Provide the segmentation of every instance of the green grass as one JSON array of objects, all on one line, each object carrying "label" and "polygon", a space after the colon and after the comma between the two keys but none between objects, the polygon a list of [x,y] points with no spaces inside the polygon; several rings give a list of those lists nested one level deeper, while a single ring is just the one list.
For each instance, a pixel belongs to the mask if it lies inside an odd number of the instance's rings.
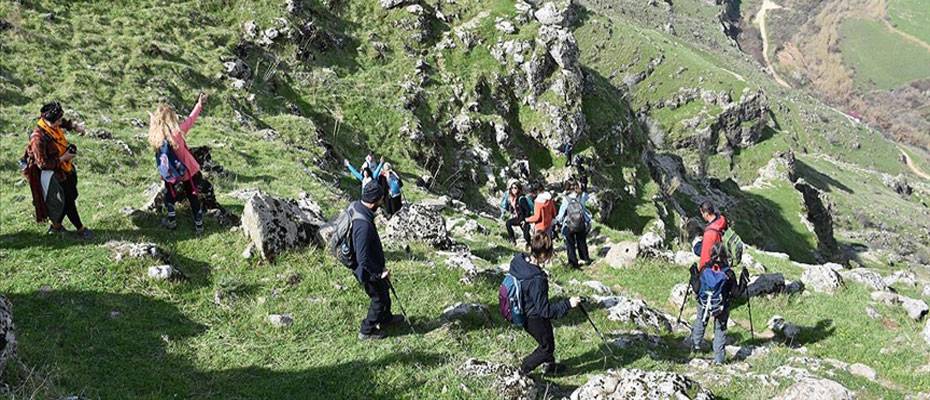
[{"label": "green grass", "polygon": [[845,63],[855,70],[854,80],[859,87],[867,89],[872,88],[887,90],[893,89],[914,81],[930,77],[930,51],[918,45],[902,39],[900,36],[888,30],[880,22],[858,19],[852,19],[843,23],[840,30],[842,37],[840,44]]},{"label": "green grass", "polygon": [[927,8],[925,3],[919,0],[892,0],[888,2],[888,13],[890,21],[896,28],[908,33],[918,38],[925,43],[930,44],[930,28],[926,23],[930,18],[930,9]]}]

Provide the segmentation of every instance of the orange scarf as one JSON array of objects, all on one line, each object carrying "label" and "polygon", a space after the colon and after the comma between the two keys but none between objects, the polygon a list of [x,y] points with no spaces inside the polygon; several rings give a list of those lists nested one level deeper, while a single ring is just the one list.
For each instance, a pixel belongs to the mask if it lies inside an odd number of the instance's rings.
[{"label": "orange scarf", "polygon": [[[55,128],[50,126],[43,118],[38,118],[38,127],[48,134],[52,139],[52,143],[56,148],[59,155],[64,155],[69,144],[64,135],[64,131],[59,127]],[[70,173],[73,169],[73,165],[71,161],[62,161],[60,164],[63,172]]]}]

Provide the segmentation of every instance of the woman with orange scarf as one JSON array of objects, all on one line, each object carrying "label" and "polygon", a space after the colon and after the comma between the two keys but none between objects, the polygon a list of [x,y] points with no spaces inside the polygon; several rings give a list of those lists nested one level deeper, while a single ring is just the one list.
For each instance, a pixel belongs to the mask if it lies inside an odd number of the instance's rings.
[{"label": "woman with orange scarf", "polygon": [[62,223],[66,215],[82,239],[89,239],[93,237],[92,232],[83,225],[76,207],[77,192],[77,175],[73,161],[78,150],[65,138],[64,129],[83,132],[83,125],[77,125],[63,118],[63,109],[57,101],[43,105],[41,115],[33,132],[26,153],[26,167],[24,172],[30,180],[38,222],[44,221],[46,215],[51,222],[48,233],[53,234],[65,233]]}]

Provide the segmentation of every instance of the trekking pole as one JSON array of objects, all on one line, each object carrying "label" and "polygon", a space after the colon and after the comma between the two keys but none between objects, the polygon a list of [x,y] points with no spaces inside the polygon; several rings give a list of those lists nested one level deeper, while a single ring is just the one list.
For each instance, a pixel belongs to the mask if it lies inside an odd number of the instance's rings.
[{"label": "trekking pole", "polygon": [[395,289],[393,285],[389,279],[387,282],[388,286],[398,305],[405,320],[410,328],[412,333],[416,335],[417,333],[403,306],[401,300],[397,294]]},{"label": "trekking pole", "polygon": [[[581,304],[579,304],[579,308],[597,334],[602,340],[611,356],[615,356],[606,338],[600,331],[595,324],[589,315],[583,304],[587,302],[587,299],[583,298]],[[607,356],[607,354],[604,355]]]},{"label": "trekking pole", "polygon": [[681,304],[678,316],[676,321],[676,325],[680,326],[681,324],[681,317],[686,304],[688,299],[688,295],[690,294],[691,288],[690,281],[687,285],[686,292],[683,298],[682,304]]}]

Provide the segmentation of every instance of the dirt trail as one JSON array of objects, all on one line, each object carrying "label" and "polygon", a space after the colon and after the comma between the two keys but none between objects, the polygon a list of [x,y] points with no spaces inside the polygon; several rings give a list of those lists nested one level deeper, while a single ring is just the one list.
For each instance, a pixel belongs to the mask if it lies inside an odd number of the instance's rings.
[{"label": "dirt trail", "polygon": [[783,79],[782,79],[775,69],[769,57],[769,44],[766,21],[766,13],[771,10],[775,10],[784,8],[770,0],[765,0],[755,17],[756,21],[759,26],[760,32],[763,42],[763,56],[767,66],[776,82],[784,87],[788,88],[792,87]]},{"label": "dirt trail", "polygon": [[914,164],[910,156],[904,150],[899,148],[906,165],[914,174],[926,180],[930,180],[930,176],[919,168],[916,164]]},{"label": "dirt trail", "polygon": [[907,40],[924,48],[930,52],[930,45],[919,38],[908,33],[900,30],[892,25],[889,20],[888,9],[887,1],[883,1],[882,8],[883,14],[881,20],[887,29]]}]

